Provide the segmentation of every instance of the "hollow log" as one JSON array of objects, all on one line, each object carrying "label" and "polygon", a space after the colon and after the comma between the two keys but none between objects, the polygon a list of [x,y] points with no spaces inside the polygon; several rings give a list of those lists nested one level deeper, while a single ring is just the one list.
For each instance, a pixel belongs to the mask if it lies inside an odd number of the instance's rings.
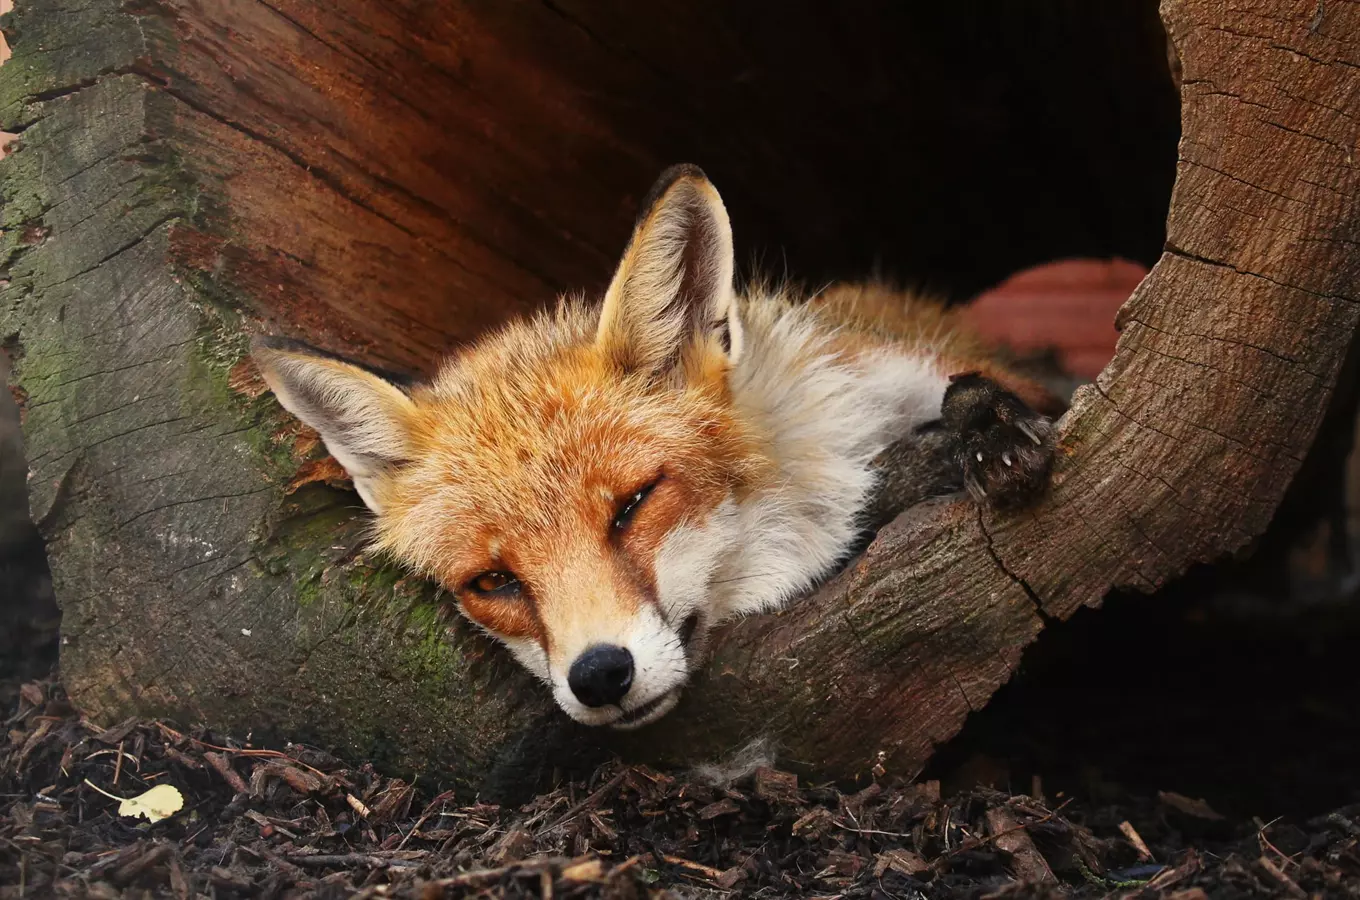
[{"label": "hollow log", "polygon": [[[48,0],[6,17],[14,58],[0,70],[0,127],[19,135],[3,165],[3,259],[0,328],[25,420],[31,511],[44,536],[63,618],[62,675],[74,700],[99,722],[137,714],[312,742],[495,794],[602,751],[675,766],[714,758],[761,734],[777,741],[788,764],[847,779],[877,767],[910,777],[1011,674],[1044,627],[1122,587],[1153,591],[1191,566],[1237,553],[1262,533],[1308,451],[1343,371],[1360,316],[1360,179],[1355,111],[1360,109],[1360,4],[1338,0],[1166,1],[1159,12],[1147,2],[974,4],[660,2],[648,4],[171,0]],[[657,171],[681,159],[702,164],[728,199],[740,252],[810,281],[880,269],[964,298],[1028,264],[1065,256],[1123,256],[1156,265],[1120,313],[1116,357],[1064,417],[1053,492],[1034,510],[1003,516],[948,497],[907,509],[842,573],[791,609],[724,628],[702,675],[667,719],[624,738],[574,727],[496,647],[444,612],[437,590],[364,553],[360,505],[314,438],[280,411],[244,360],[247,334],[264,326],[387,369],[426,374],[442,353],[564,290],[601,288],[626,237],[635,206]]]}]

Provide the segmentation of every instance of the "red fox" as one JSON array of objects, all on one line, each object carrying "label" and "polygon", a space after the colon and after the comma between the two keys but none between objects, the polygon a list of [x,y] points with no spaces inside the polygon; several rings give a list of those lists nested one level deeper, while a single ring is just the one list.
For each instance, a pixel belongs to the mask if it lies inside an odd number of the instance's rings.
[{"label": "red fox", "polygon": [[252,353],[280,404],[318,432],[374,515],[374,543],[407,566],[436,580],[457,597],[461,611],[549,685],[560,708],[581,723],[634,729],[672,710],[715,624],[735,616],[777,609],[827,576],[860,540],[878,476],[874,460],[887,449],[929,431],[943,433],[957,478],[980,503],[1023,504],[1045,489],[1053,455],[1051,419],[1062,405],[1038,385],[999,364],[941,305],[876,286],[840,286],[801,303],[777,288],[734,289],[734,250],[728,215],[717,191],[699,168],[678,165],[655,184],[602,303],[566,299],[553,311],[510,324],[447,360],[432,381],[406,389],[366,369],[290,342],[257,338]]}]

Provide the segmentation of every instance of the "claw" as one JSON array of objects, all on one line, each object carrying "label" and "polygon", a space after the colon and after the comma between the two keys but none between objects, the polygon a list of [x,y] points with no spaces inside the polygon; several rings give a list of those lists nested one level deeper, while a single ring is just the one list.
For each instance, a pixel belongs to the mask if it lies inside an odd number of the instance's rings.
[{"label": "claw", "polygon": [[1012,467],[1012,459],[1009,453],[1007,452],[1002,454],[1002,460],[1005,466]]},{"label": "claw", "polygon": [[979,463],[983,462],[984,458],[982,451],[976,454],[976,458]]},{"label": "claw", "polygon": [[1031,424],[1022,420],[1016,423],[1018,428],[1037,445],[1041,445],[1043,441],[1041,437]]}]

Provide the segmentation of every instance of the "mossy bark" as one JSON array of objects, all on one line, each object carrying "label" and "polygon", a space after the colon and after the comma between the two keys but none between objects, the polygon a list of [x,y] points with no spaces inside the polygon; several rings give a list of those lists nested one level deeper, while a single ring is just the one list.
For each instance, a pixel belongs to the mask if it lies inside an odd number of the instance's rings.
[{"label": "mossy bark", "polygon": [[[24,401],[32,511],[45,537],[64,618],[63,675],[76,702],[104,722],[135,713],[314,742],[493,793],[530,783],[556,765],[610,751],[678,765],[712,757],[761,734],[777,738],[796,765],[846,777],[879,765],[909,776],[1006,680],[1043,626],[1119,587],[1157,588],[1193,564],[1234,553],[1262,531],[1313,440],[1360,319],[1360,183],[1346,111],[1360,101],[1360,12],[1278,0],[1228,14],[1207,0],[1168,0],[1163,10],[1182,62],[1184,135],[1165,254],[1120,316],[1124,332],[1115,360],[1064,421],[1055,491],[1036,511],[1002,517],[954,499],[934,500],[899,517],[847,571],[791,610],[724,629],[705,673],[664,723],[619,742],[572,726],[496,647],[441,611],[435,589],[364,556],[362,515],[313,438],[280,412],[244,363],[245,334],[261,320],[325,347],[416,372],[442,351],[565,287],[599,283],[627,231],[633,194],[684,145],[733,198],[734,220],[801,251],[809,274],[846,269],[865,239],[859,213],[889,229],[905,266],[931,255],[962,291],[1049,254],[1148,250],[1162,232],[1129,226],[1159,177],[1159,149],[1113,139],[1095,110],[1084,129],[1068,123],[1068,158],[1112,163],[1099,180],[1062,181],[1048,143],[1015,144],[1040,175],[937,163],[961,187],[957,203],[911,212],[911,178],[866,191],[864,154],[887,172],[899,151],[875,141],[882,108],[824,100],[841,140],[803,146],[805,97],[736,78],[745,51],[717,9],[671,11],[689,25],[666,32],[692,50],[646,65],[628,45],[649,40],[638,22],[547,5],[263,3],[69,1],[23,8],[7,22],[16,55],[0,72],[0,125],[21,135],[5,162],[0,327]],[[1168,88],[1159,35],[1133,7],[1076,13],[1057,5],[1025,14],[1047,42],[1076,27],[1128,50],[1124,82],[1134,108],[1153,110]],[[1017,53],[1048,103],[1077,87],[1049,62]],[[778,20],[785,39],[808,41],[820,14],[812,3]],[[1012,136],[1032,126],[964,96],[956,100]],[[922,72],[904,63],[883,76],[901,97],[920,95]],[[862,32],[863,58],[893,59],[891,34]],[[965,253],[953,237],[986,219],[988,242]],[[770,104],[754,118],[722,98],[727,90]],[[797,56],[771,71],[806,86]],[[966,22],[1001,41],[997,24],[968,12]],[[904,6],[863,11],[900,24]],[[703,81],[713,69],[736,72],[730,84]],[[1146,132],[1169,133],[1151,112]]]},{"label": "mossy bark", "polygon": [[313,482],[291,489],[298,474],[323,454],[305,442],[271,398],[232,383],[246,350],[240,302],[174,260],[178,232],[209,230],[219,223],[201,213],[213,185],[188,172],[176,136],[184,109],[138,74],[107,73],[86,86],[29,103],[6,126],[21,131],[19,151],[6,160],[4,227],[8,276],[0,325],[23,392],[33,515],[44,533],[63,610],[62,677],[84,708],[102,718],[137,712],[342,746],[411,772],[435,768],[479,781],[492,769],[508,723],[541,715],[548,705],[515,668],[481,640],[437,620],[432,590],[364,559],[353,494]]}]

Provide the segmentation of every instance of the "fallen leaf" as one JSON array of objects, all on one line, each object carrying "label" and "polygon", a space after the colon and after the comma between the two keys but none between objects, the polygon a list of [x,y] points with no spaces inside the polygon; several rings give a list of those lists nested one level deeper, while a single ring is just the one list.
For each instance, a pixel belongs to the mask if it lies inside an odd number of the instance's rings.
[{"label": "fallen leaf", "polygon": [[165,783],[156,785],[144,793],[132,798],[120,798],[102,789],[86,779],[84,783],[110,799],[120,800],[119,815],[127,817],[145,816],[152,824],[168,817],[183,808],[184,800],[180,791],[172,785]]}]

